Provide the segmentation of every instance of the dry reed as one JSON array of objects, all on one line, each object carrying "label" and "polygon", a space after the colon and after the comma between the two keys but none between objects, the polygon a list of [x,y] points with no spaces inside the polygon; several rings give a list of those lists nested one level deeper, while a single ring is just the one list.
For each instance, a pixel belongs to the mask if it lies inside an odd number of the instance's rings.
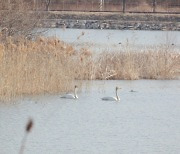
[{"label": "dry reed", "polygon": [[68,68],[70,65],[71,67],[74,60],[74,49],[70,46],[56,39],[50,39],[40,38],[34,41],[32,41],[21,38],[17,40],[13,40],[12,38],[8,38],[6,44],[0,44],[0,72],[1,70],[0,77],[0,94],[1,100],[8,99],[23,95],[31,95],[47,93],[55,93],[69,89],[74,77],[73,73]]},{"label": "dry reed", "polygon": [[99,79],[126,79],[130,80],[139,79],[173,79],[177,78],[180,74],[180,53],[176,52],[171,52],[165,51],[161,49],[156,49],[156,51],[151,51],[135,52],[131,51],[111,53],[105,53],[101,54],[99,58],[97,63],[99,66],[97,71],[96,72],[96,78]]},{"label": "dry reed", "polygon": [[80,51],[76,51],[73,47],[55,38],[54,39],[44,38],[39,38],[35,40],[29,40],[22,38],[16,39],[8,38],[6,43],[0,43],[0,100],[8,100],[18,97],[16,96],[33,95],[51,93],[53,94],[69,90],[73,87],[72,85],[75,80],[87,80],[98,79],[102,80],[113,79],[131,79],[129,80],[138,79],[173,79],[179,77],[180,73],[180,56],[179,52],[172,51],[163,48],[152,51],[134,52],[127,49],[125,52],[109,52],[94,56],[91,52],[86,49],[81,49]]},{"label": "dry reed", "polygon": [[33,120],[31,119],[29,119],[28,123],[26,125],[26,130],[22,141],[20,149],[19,154],[23,154],[24,152],[25,146],[27,141],[27,137],[30,132],[31,132],[33,125]]}]

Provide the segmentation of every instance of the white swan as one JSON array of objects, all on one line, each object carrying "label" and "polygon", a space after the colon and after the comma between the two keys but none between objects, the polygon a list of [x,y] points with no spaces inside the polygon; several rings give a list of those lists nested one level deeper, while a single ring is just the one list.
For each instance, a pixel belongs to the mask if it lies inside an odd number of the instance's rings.
[{"label": "white swan", "polygon": [[76,84],[74,88],[74,93],[72,94],[66,94],[62,96],[61,97],[61,98],[70,99],[77,99],[78,98],[77,93],[77,88],[78,88]]},{"label": "white swan", "polygon": [[109,101],[120,101],[120,99],[117,93],[118,89],[122,89],[118,87],[116,87],[116,97],[103,97],[102,100]]}]

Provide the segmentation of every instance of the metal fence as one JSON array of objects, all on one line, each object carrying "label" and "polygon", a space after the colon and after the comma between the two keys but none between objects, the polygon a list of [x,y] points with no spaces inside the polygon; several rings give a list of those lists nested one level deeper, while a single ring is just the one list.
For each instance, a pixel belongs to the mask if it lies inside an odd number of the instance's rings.
[{"label": "metal fence", "polygon": [[49,6],[47,6],[47,3],[41,3],[34,5],[37,7],[34,9],[39,10],[59,11],[92,11],[115,12],[145,12],[164,13],[180,13],[180,4],[178,0],[175,4],[171,3],[172,4],[165,3],[161,3],[155,0],[151,0],[153,1],[151,3],[147,3],[143,2],[140,3],[136,1],[132,2],[128,2],[128,0],[119,0],[118,2],[114,3],[111,1],[102,0],[90,1],[84,1],[79,2],[78,0],[74,0],[73,2],[69,2],[64,0],[61,0],[57,2],[51,1],[49,4]]},{"label": "metal fence", "polygon": [[[144,1],[136,2],[138,1],[120,0],[116,2],[116,3],[111,0],[84,0],[78,1],[80,0],[67,1],[69,0],[32,0],[28,2],[31,9],[31,10],[42,11],[84,11],[88,12],[92,11],[101,12],[125,12],[154,13],[180,13],[180,0],[178,0],[174,3],[161,3],[161,2],[157,0],[153,0],[148,3]],[[7,4],[8,8],[12,4]],[[7,9],[4,6],[3,9]]]}]

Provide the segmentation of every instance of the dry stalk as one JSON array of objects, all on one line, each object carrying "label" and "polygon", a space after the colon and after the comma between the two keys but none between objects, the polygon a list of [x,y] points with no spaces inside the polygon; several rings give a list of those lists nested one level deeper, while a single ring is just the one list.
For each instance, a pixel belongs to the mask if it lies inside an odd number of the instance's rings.
[{"label": "dry stalk", "polygon": [[29,133],[30,133],[34,124],[33,125],[33,120],[31,119],[30,118],[26,126],[25,134],[22,141],[20,149],[19,154],[23,154],[24,152],[25,146],[27,141],[27,137]]}]

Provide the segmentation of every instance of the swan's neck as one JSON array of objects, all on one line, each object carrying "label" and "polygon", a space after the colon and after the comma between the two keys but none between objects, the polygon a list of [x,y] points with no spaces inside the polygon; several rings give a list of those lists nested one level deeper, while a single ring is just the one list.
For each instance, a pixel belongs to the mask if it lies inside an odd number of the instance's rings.
[{"label": "swan's neck", "polygon": [[119,99],[118,92],[117,94],[118,89],[116,89],[116,97],[118,101]]},{"label": "swan's neck", "polygon": [[78,98],[77,94],[77,90],[76,89],[78,88],[75,88],[74,91],[74,97],[77,98]]}]

